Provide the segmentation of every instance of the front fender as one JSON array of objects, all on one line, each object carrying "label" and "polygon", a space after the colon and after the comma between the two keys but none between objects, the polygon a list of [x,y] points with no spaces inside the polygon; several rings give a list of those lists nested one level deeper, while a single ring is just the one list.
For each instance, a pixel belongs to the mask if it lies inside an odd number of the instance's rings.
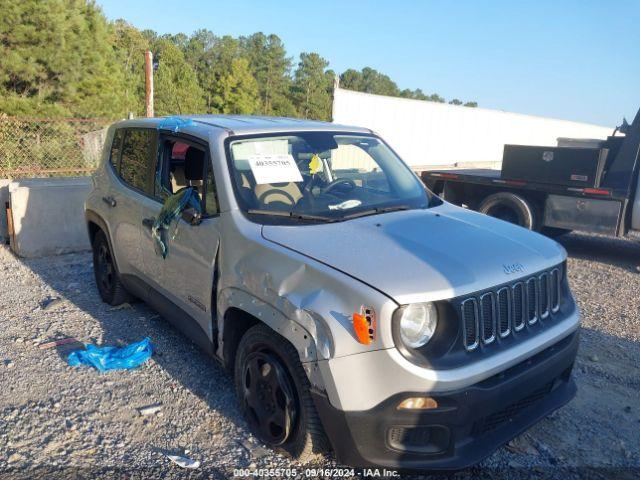
[{"label": "front fender", "polygon": [[[218,349],[216,353],[219,358],[224,358],[224,313],[230,308],[236,308],[249,314],[263,322],[291,343],[297,351],[303,367],[312,385],[324,389],[324,385],[317,362],[318,358],[317,338],[323,338],[329,332],[324,328],[320,327],[321,333],[314,326],[323,324],[316,323],[311,312],[300,311],[297,317],[297,321],[292,320],[276,307],[240,289],[230,287],[221,291],[217,298],[218,320]],[[327,344],[323,340],[320,345]],[[307,329],[304,325],[311,327]]]}]

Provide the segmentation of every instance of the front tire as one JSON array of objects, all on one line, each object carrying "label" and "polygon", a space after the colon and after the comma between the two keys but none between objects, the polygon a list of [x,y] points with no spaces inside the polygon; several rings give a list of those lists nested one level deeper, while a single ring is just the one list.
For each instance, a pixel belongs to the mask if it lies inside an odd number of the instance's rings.
[{"label": "front tire", "polygon": [[131,300],[131,297],[125,289],[121,282],[106,235],[102,230],[99,230],[94,237],[93,246],[93,262],[95,279],[98,290],[102,300],[109,305],[116,306]]},{"label": "front tire", "polygon": [[298,352],[288,341],[263,324],[258,324],[248,330],[242,338],[237,351],[234,371],[236,391],[241,411],[252,431],[258,439],[270,447],[284,452],[297,461],[304,463],[314,460],[319,455],[329,450],[329,444],[318,416],[310,392],[310,383],[299,359]]}]

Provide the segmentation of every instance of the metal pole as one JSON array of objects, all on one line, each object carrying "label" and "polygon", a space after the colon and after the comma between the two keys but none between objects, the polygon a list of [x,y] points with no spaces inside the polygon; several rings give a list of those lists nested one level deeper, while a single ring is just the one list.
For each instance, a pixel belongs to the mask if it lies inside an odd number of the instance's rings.
[{"label": "metal pole", "polygon": [[153,55],[151,51],[145,51],[145,94],[146,116],[149,117],[154,117],[154,105],[153,100],[154,96],[153,83]]}]

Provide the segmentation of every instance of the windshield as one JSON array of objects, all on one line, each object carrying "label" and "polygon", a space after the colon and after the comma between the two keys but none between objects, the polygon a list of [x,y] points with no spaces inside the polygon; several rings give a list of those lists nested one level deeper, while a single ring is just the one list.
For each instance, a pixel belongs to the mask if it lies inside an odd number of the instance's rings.
[{"label": "windshield", "polygon": [[430,196],[421,182],[405,164],[379,139],[373,136],[334,133],[330,132],[309,132],[283,136],[254,136],[231,141],[228,146],[235,189],[240,205],[248,214],[268,216],[281,220],[286,217],[297,220],[320,221],[337,221],[394,210],[425,208],[429,205]]}]

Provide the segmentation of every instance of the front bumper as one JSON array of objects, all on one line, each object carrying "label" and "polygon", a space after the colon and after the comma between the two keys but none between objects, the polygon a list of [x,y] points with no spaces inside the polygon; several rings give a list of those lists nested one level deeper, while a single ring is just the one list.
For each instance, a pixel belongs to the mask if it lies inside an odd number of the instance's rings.
[{"label": "front bumper", "polygon": [[[360,467],[378,466],[408,470],[452,470],[464,468],[477,463],[501,446],[573,398],[576,388],[571,372],[578,348],[579,334],[575,332],[557,343],[505,371],[469,387],[446,393],[410,392],[394,395],[370,410],[362,411],[343,411],[333,408],[325,394],[314,392],[314,401],[326,432],[331,442],[338,460],[344,464]],[[399,411],[396,406],[405,398],[430,395],[437,399],[439,407],[433,410],[417,411]]]}]

